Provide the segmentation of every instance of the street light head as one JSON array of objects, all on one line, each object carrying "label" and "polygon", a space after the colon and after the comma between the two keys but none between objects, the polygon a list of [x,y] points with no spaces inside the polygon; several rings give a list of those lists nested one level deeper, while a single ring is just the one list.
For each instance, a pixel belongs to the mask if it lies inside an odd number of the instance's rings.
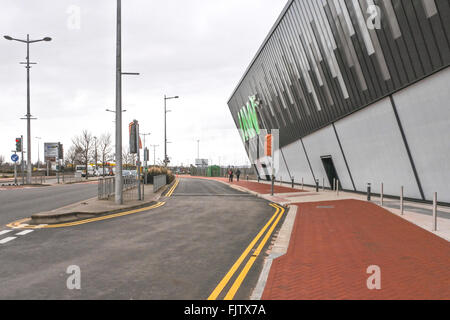
[{"label": "street light head", "polygon": [[176,99],[177,99],[180,97],[178,96],[173,97]]},{"label": "street light head", "polygon": [[13,40],[13,38],[9,36],[5,35],[4,38],[8,40]]},{"label": "street light head", "polygon": [[53,39],[49,37],[46,37],[42,39],[45,41],[50,41]]}]

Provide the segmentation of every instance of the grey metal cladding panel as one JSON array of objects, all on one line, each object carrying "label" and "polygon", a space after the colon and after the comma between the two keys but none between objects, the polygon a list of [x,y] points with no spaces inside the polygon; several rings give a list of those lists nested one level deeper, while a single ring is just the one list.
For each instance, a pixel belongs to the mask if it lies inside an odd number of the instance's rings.
[{"label": "grey metal cladding panel", "polygon": [[400,56],[398,45],[395,40],[395,37],[400,37],[401,35],[396,17],[390,2],[385,0],[378,0],[376,3],[378,4],[381,10],[381,16],[388,18],[381,19],[382,29],[377,31],[381,45],[385,50],[386,59],[392,78],[394,88],[388,88],[391,91],[408,83],[407,69],[411,68],[409,58],[408,56],[404,57]]},{"label": "grey metal cladding panel", "polygon": [[[236,113],[248,100],[249,96],[258,94],[262,102],[258,115],[261,127],[280,128],[281,147],[309,134],[402,88],[449,65],[450,57],[450,6],[448,0],[293,0],[289,5],[276,26],[266,40],[228,103],[235,123],[239,126]],[[372,4],[379,5],[381,12],[381,29],[373,30],[367,27],[368,7]]]},{"label": "grey metal cladding panel", "polygon": [[366,29],[365,24],[362,27],[361,17],[360,15],[362,11],[360,4],[358,0],[346,0],[347,8],[349,11],[353,26],[356,31],[355,35],[351,37],[358,54],[360,60],[365,67],[365,71],[363,67],[363,69],[366,75],[366,79],[370,79],[370,82],[368,83],[370,98],[371,101],[374,97],[381,96],[382,94],[381,84],[376,70],[376,64],[374,64],[374,60],[371,59],[372,54],[369,55],[369,50],[368,43],[372,43],[370,36],[363,33]]},{"label": "grey metal cladding panel", "polygon": [[[439,48],[438,48],[435,35],[431,27],[430,21],[426,14],[423,2],[424,0],[412,0],[411,2],[414,8],[416,15],[417,20],[423,35],[424,40],[432,67],[432,70],[439,68],[442,64],[442,60],[440,54]],[[426,0],[426,2],[434,5],[434,0]]]},{"label": "grey metal cladding panel", "polygon": [[435,16],[429,18],[432,30],[434,34],[436,39],[437,45],[439,48],[441,58],[444,65],[448,65],[450,62],[450,48],[445,35],[439,15],[435,15]]},{"label": "grey metal cladding panel", "polygon": [[438,10],[438,15],[441,21],[442,25],[442,27],[446,35],[447,40],[447,44],[449,44],[450,46],[450,4],[448,0],[435,0],[436,5]]},{"label": "grey metal cladding panel", "polygon": [[413,37],[413,29],[409,27],[409,22],[406,15],[402,2],[399,0],[393,0],[394,9],[401,29],[402,35],[401,39],[404,39],[406,45],[405,52],[401,53],[409,55],[411,60],[415,74],[414,79],[421,77],[425,74],[423,66],[420,59],[416,44]]},{"label": "grey metal cladding panel", "polygon": [[[319,65],[322,71],[323,76],[324,80],[324,85],[322,89],[325,101],[323,109],[325,114],[327,114],[329,120],[326,122],[331,122],[333,118],[334,118],[340,114],[348,112],[346,99],[343,97],[342,92],[339,88],[339,84],[336,78],[332,76],[329,67],[324,59]],[[310,23],[315,36],[319,38],[319,31],[314,21]],[[318,42],[319,49],[323,56],[327,55],[326,50],[321,42]],[[328,100],[328,94],[333,101],[333,104],[330,104]],[[330,119],[331,115],[333,117]]]},{"label": "grey metal cladding panel", "polygon": [[[337,47],[334,51],[340,69],[343,70],[344,78],[350,90],[350,98],[352,106],[365,104],[365,97],[362,93],[363,88],[366,88],[366,82],[361,71],[356,69],[360,68],[359,62],[353,60],[353,55],[352,51],[355,48],[347,46],[348,44],[344,38],[344,32],[340,23],[334,16],[335,8],[331,5],[326,4],[324,8],[325,12],[331,31],[334,35]],[[357,75],[359,71],[361,75]]]},{"label": "grey metal cladding panel", "polygon": [[402,2],[410,28],[411,28],[412,34],[419,56],[422,65],[426,75],[432,72],[433,68],[428,47],[426,45],[422,28],[420,28],[415,10],[413,4],[412,0],[403,0]]}]

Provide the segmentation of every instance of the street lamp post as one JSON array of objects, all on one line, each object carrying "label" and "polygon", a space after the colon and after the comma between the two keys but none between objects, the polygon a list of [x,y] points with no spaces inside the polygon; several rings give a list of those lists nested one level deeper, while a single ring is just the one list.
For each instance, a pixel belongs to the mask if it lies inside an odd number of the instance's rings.
[{"label": "street lamp post", "polygon": [[97,138],[98,137],[94,136],[94,150],[95,156],[94,154],[95,162],[95,167],[96,173],[98,176],[98,163],[97,159],[98,161],[97,146]]},{"label": "street lamp post", "polygon": [[153,147],[154,151],[154,166],[156,166],[156,147],[160,146],[158,145],[151,145],[149,146]]},{"label": "street lamp post", "polygon": [[197,159],[200,159],[199,154],[199,145],[200,141],[198,138],[197,142],[198,146],[197,147]]},{"label": "street lamp post", "polygon": [[167,154],[167,131],[166,127],[167,123],[166,121],[167,117],[167,113],[171,111],[170,110],[168,111],[166,107],[166,101],[172,99],[178,99],[179,97],[180,96],[167,97],[164,94],[164,164],[166,168],[168,166],[169,160]]},{"label": "street lamp post", "polygon": [[27,73],[27,111],[26,118],[22,118],[27,120],[27,180],[27,184],[31,184],[32,167],[31,162],[31,119],[36,119],[31,117],[30,108],[30,65],[35,63],[30,62],[29,45],[32,43],[43,41],[49,41],[53,40],[49,37],[46,37],[42,39],[36,40],[30,40],[28,33],[27,35],[27,39],[25,40],[13,38],[9,36],[3,36],[7,40],[12,40],[28,44],[27,45],[27,51],[26,62],[20,63],[26,65]]},{"label": "street lamp post", "polygon": [[139,73],[122,72],[122,54],[121,13],[121,0],[117,0],[117,11],[116,34],[116,105],[115,109],[116,117],[116,142],[115,149],[116,162],[115,185],[115,204],[123,204],[123,193],[122,187],[123,183],[122,170],[122,75],[139,75]]}]

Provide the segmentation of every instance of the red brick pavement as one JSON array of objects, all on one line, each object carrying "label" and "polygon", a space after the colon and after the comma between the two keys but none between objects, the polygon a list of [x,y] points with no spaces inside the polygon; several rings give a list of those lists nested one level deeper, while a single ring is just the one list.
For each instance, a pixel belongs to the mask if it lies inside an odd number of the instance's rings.
[{"label": "red brick pavement", "polygon": [[[232,183],[229,182],[228,178],[216,177],[207,177],[187,176],[181,175],[178,177],[189,178],[200,178],[214,180],[218,180],[226,182],[230,184],[239,186],[258,193],[263,194],[271,194],[271,185],[264,183],[260,183],[252,181],[241,180],[237,182],[235,177]],[[278,185],[274,185],[274,193],[284,193],[303,192],[302,190]]]},{"label": "red brick pavement", "polygon": [[[391,300],[404,299],[450,299],[450,243],[412,224],[374,204],[357,200],[332,201],[295,204],[299,207],[287,254],[274,260],[262,298],[266,300],[355,299],[387,299]],[[369,276],[366,272],[369,265],[378,265],[381,269],[381,290],[368,290],[366,283]],[[317,206],[334,206],[334,208],[317,208]]]}]

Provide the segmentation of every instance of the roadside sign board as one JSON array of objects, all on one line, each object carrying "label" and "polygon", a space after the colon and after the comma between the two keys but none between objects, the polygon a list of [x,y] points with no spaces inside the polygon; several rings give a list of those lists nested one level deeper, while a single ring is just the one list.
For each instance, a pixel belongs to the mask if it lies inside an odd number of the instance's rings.
[{"label": "roadside sign board", "polygon": [[15,154],[14,153],[11,157],[11,159],[13,162],[17,162],[19,160],[19,156]]},{"label": "roadside sign board", "polygon": [[203,166],[208,166],[208,159],[195,159],[195,162],[196,166],[200,166],[205,167]]},{"label": "roadside sign board", "polygon": [[44,143],[44,153],[45,161],[56,162],[57,158],[58,160],[58,155],[59,143]]}]

